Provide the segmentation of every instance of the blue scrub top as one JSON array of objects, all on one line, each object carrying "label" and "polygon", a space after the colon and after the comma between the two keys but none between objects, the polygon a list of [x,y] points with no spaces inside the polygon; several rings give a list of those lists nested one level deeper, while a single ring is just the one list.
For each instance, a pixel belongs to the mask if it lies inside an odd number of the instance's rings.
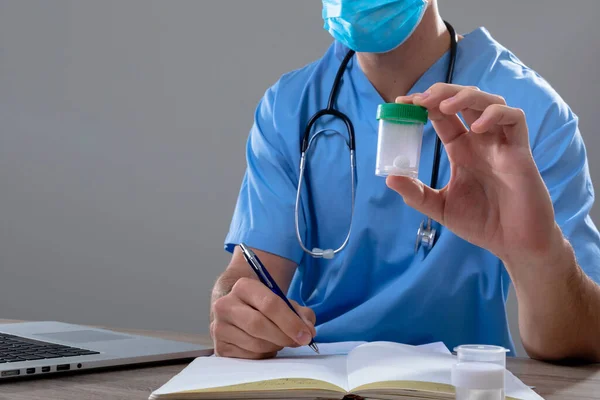
[{"label": "blue scrub top", "polygon": [[[416,232],[424,216],[406,205],[398,194],[386,187],[385,179],[375,175],[377,136],[376,108],[384,101],[362,72],[355,58],[350,61],[335,106],[351,118],[356,131],[357,193],[352,232],[347,247],[332,260],[315,259],[303,253],[295,237],[294,208],[298,175],[300,139],[308,120],[316,111],[325,107],[337,69],[348,49],[335,41],[320,60],[285,75],[266,91],[257,108],[247,144],[247,166],[225,246],[230,253],[239,242],[295,261],[298,265],[288,295],[299,303],[312,308],[317,316],[317,341],[384,340],[413,344],[442,341],[449,347],[467,343],[502,345],[514,351],[505,309],[510,279],[501,261],[489,252],[469,243],[442,227],[436,245],[427,255],[423,249],[414,255]],[[464,36],[458,45],[454,84],[478,86],[481,90],[503,96],[509,105],[525,110],[530,133],[530,141],[535,161],[551,194],[558,223],[574,248],[580,265],[591,278],[600,283],[599,234],[588,213],[595,199],[577,117],[547,82],[491,37],[485,29],[480,28]],[[336,248],[343,242],[350,223],[350,174],[348,149],[343,135],[329,134],[317,140],[307,156],[306,187],[303,191],[300,216],[301,233],[307,247]],[[437,82],[444,81],[450,56],[447,52],[418,81],[410,92],[422,92]],[[426,183],[430,182],[435,134],[429,122],[424,132],[419,179]],[[445,186],[450,176],[450,166],[445,152],[441,159],[439,187]],[[341,121],[321,120],[316,129],[333,128],[345,134]]]}]

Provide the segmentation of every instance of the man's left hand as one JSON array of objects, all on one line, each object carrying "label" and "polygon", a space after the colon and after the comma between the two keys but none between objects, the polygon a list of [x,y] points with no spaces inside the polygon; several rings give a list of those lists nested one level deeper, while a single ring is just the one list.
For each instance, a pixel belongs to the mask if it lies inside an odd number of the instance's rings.
[{"label": "man's left hand", "polygon": [[[516,260],[548,257],[548,250],[556,247],[563,239],[561,231],[555,221],[551,198],[534,161],[530,147],[525,113],[521,110],[507,106],[503,97],[483,92],[476,88],[441,83],[433,85],[427,92],[398,98],[396,102],[420,105],[427,109],[434,128],[443,143],[451,165],[451,179],[443,189],[435,190],[412,178],[391,176],[387,180],[387,185],[400,194],[408,205],[429,216],[462,238],[493,253],[506,263]],[[460,112],[467,126],[457,117]]]}]

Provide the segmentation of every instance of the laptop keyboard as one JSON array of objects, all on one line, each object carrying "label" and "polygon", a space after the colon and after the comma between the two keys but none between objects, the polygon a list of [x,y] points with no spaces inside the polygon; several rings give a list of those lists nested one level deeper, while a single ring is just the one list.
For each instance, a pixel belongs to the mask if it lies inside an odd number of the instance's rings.
[{"label": "laptop keyboard", "polygon": [[92,351],[84,349],[35,340],[7,334],[0,333],[0,364],[4,363],[19,362],[34,360],[48,359],[77,356],[99,354],[99,352]]}]

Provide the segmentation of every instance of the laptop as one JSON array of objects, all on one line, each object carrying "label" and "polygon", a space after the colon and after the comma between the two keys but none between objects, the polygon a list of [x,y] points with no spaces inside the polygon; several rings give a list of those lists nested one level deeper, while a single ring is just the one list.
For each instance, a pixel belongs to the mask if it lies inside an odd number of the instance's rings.
[{"label": "laptop", "polygon": [[84,326],[51,321],[53,322],[27,322],[8,324],[0,324],[0,380],[53,374],[74,371],[185,359],[211,355],[214,351],[210,347],[181,342],[128,334]]}]

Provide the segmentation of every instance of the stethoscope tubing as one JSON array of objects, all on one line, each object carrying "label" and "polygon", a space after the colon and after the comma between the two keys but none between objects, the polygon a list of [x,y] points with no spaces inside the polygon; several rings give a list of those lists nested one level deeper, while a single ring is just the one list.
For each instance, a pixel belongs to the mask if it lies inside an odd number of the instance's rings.
[{"label": "stethoscope tubing", "polygon": [[[336,73],[326,108],[318,111],[310,118],[304,131],[300,146],[300,161],[298,182],[295,205],[295,227],[297,239],[303,251],[315,258],[325,258],[329,259],[340,252],[348,244],[352,228],[355,204],[356,183],[355,137],[353,124],[348,116],[342,112],[333,108],[343,75],[349,62],[356,52],[349,49]],[[348,232],[342,244],[336,249],[321,249],[317,248],[309,249],[304,245],[299,226],[299,218],[302,188],[306,163],[306,155],[311,146],[318,136],[327,131],[339,132],[332,129],[323,129],[311,136],[312,129],[318,120],[327,114],[342,120],[346,126],[348,137],[347,143],[350,151],[351,177],[351,214]],[[436,238],[436,231],[432,226],[432,220],[429,216],[422,222],[417,234],[417,241],[415,247],[415,253],[422,244],[427,250],[431,250]],[[446,83],[452,83],[457,51],[457,35],[451,24],[445,22],[451,38],[450,60],[446,76]],[[430,186],[436,188],[438,181],[442,146],[440,138],[436,136],[434,156]]]}]

